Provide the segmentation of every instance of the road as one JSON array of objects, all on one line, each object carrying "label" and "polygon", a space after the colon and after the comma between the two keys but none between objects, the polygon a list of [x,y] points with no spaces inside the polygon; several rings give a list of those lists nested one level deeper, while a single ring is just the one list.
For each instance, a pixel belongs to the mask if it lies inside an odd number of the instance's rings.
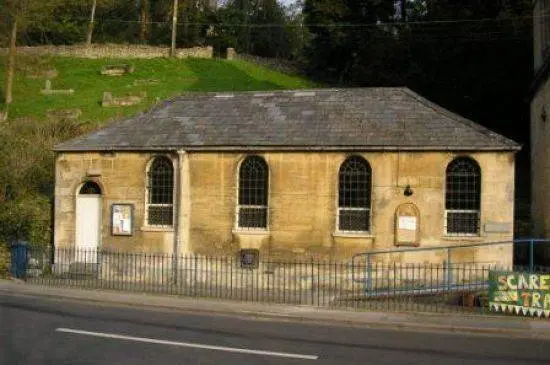
[{"label": "road", "polygon": [[343,364],[385,365],[414,364],[452,365],[476,364],[485,365],[550,364],[550,340],[509,338],[498,336],[416,332],[358,327],[302,323],[244,317],[209,315],[161,309],[89,304],[78,301],[59,300],[2,293],[0,297],[0,365],[39,365],[129,364],[133,365],[210,364]]}]

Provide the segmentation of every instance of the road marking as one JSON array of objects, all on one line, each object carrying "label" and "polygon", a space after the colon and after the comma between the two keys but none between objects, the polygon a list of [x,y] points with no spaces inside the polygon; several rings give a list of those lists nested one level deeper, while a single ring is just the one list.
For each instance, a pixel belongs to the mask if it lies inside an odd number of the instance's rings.
[{"label": "road marking", "polygon": [[236,348],[220,346],[215,346],[202,344],[183,342],[170,341],[150,338],[136,337],[110,333],[94,332],[65,328],[56,328],[55,331],[60,332],[77,334],[103,338],[107,338],[124,340],[138,342],[150,343],[184,347],[231,352],[259,355],[279,357],[314,360],[318,359],[317,355],[296,354],[290,353],[266,351],[241,348]]}]

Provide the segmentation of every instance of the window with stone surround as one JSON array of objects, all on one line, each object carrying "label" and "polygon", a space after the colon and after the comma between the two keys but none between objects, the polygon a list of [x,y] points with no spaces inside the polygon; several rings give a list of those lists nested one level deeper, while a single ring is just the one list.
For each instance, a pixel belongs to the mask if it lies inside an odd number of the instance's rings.
[{"label": "window with stone surround", "polygon": [[448,164],[446,172],[445,213],[446,233],[449,235],[478,235],[480,226],[481,174],[480,167],[476,161],[468,157],[458,157]]},{"label": "window with stone surround", "polygon": [[269,176],[268,165],[262,157],[258,156],[248,156],[241,164],[239,171],[239,185],[238,196],[237,219],[237,225],[239,229],[254,229],[263,230],[267,229],[268,209],[268,194]]},{"label": "window with stone surround", "polygon": [[174,170],[172,162],[170,159],[164,156],[155,157],[151,163],[147,175],[147,225],[151,226],[170,227],[173,225]]},{"label": "window with stone surround", "polygon": [[366,160],[358,156],[352,156],[345,160],[342,164],[339,171],[338,224],[338,230],[342,232],[370,232],[371,194],[371,190],[372,174],[370,165]]}]

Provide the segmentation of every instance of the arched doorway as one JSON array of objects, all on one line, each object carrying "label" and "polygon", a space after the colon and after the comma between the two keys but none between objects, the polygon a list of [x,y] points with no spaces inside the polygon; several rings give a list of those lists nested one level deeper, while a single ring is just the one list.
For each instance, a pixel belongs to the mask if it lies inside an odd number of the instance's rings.
[{"label": "arched doorway", "polygon": [[101,238],[102,197],[102,192],[100,186],[96,183],[92,181],[86,181],[80,188],[76,197],[76,219],[75,240],[76,258],[76,262],[93,263],[97,263],[97,250],[100,244]]}]

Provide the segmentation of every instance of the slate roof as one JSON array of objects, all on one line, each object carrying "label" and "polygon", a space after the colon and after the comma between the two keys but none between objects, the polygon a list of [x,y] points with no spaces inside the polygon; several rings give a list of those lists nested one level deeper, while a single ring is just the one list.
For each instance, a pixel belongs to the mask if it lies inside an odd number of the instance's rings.
[{"label": "slate roof", "polygon": [[123,150],[146,151],[183,149],[188,151],[207,150],[446,150],[520,150],[518,144],[471,121],[453,113],[429,101],[407,88],[352,88],[284,91],[186,94],[161,103],[148,112],[113,123],[102,129],[57,145],[55,151],[106,151]]}]

